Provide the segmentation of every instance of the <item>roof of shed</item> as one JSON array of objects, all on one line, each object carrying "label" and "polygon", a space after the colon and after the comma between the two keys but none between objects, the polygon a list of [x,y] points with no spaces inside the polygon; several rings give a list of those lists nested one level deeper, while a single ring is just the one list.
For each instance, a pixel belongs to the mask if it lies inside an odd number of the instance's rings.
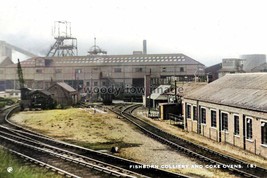
[{"label": "roof of shed", "polygon": [[187,94],[184,98],[208,102],[212,103],[225,105],[229,106],[242,108],[252,110],[267,112],[267,73],[243,73],[241,74],[228,74],[221,78],[199,89],[194,91]]},{"label": "roof of shed", "polygon": [[31,94],[38,93],[38,92],[48,96],[52,95],[49,91],[45,90],[34,90],[29,93]]},{"label": "roof of shed", "polygon": [[160,85],[160,86],[153,90],[151,96],[150,94],[150,99],[155,100],[166,100],[167,98],[167,96],[163,96],[163,94],[164,94],[169,91],[169,90],[171,87],[171,85]]},{"label": "roof of shed", "polygon": [[[177,93],[176,91],[177,96],[182,96],[186,95],[186,94],[198,89],[208,84],[205,82],[184,82],[182,83],[177,83],[176,89]],[[175,89],[172,89],[171,91],[166,94],[168,95],[175,95]]]},{"label": "roof of shed", "polygon": [[64,89],[69,92],[76,92],[76,90],[66,83],[64,82],[57,82],[56,84],[60,86]]}]

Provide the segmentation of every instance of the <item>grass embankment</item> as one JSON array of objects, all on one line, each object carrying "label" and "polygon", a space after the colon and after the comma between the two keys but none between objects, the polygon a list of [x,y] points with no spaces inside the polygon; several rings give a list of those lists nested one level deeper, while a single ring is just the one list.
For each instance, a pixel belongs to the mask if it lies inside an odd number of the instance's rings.
[{"label": "grass embankment", "polygon": [[97,113],[93,114],[92,110],[88,110],[76,109],[72,108],[74,109],[62,110],[35,111],[23,112],[14,116],[12,120],[16,121],[25,126],[47,135],[53,137],[89,148],[99,150],[110,150],[112,146],[117,146],[121,148],[127,147],[131,147],[140,145],[140,143],[137,139],[133,140],[129,140],[126,135],[130,134],[128,125],[115,118],[115,115],[111,113],[103,114]]},{"label": "grass embankment", "polygon": [[[61,178],[61,176],[57,175],[54,173],[46,169],[38,168],[34,166],[30,166],[21,161],[20,161],[13,155],[8,152],[8,151],[1,148],[0,149],[0,177],[3,178],[45,178],[50,177],[57,178]],[[8,171],[9,169],[9,173]]]}]

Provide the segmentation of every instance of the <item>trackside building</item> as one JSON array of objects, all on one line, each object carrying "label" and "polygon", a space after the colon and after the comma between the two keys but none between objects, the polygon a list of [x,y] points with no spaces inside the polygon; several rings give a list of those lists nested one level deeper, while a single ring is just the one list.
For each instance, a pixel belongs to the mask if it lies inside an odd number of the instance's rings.
[{"label": "trackside building", "polygon": [[183,99],[184,122],[186,131],[195,132],[218,142],[222,142],[231,144],[267,158],[267,73],[245,73],[241,74],[229,74],[199,89],[187,94]]}]

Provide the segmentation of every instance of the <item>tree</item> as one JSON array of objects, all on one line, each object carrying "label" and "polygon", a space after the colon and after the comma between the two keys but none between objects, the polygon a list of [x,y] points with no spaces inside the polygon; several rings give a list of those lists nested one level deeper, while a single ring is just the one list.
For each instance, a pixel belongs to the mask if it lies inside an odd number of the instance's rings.
[{"label": "tree", "polygon": [[17,71],[19,80],[20,88],[24,88],[24,81],[22,68],[20,62],[20,61],[18,58]]}]

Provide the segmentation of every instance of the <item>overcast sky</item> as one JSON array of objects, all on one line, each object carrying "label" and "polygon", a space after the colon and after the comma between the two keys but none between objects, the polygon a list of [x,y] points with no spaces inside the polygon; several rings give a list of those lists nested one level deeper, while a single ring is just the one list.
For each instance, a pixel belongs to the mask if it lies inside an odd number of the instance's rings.
[{"label": "overcast sky", "polygon": [[93,44],[94,37],[98,38],[96,43],[110,54],[131,54],[135,50],[142,50],[142,43],[143,39],[147,39],[147,45],[148,53],[183,53],[199,61],[208,66],[220,62],[222,58],[233,57],[238,57],[243,54],[265,54],[267,50],[266,46],[267,38],[267,18],[266,1],[262,0],[77,0],[73,1],[67,0],[9,0],[1,2],[0,11],[0,39],[19,47],[30,51],[39,55],[45,55],[54,41],[52,34],[52,29],[55,21],[63,20],[71,22],[72,30],[72,36],[78,38],[78,43],[79,55],[86,55],[88,50]]}]

